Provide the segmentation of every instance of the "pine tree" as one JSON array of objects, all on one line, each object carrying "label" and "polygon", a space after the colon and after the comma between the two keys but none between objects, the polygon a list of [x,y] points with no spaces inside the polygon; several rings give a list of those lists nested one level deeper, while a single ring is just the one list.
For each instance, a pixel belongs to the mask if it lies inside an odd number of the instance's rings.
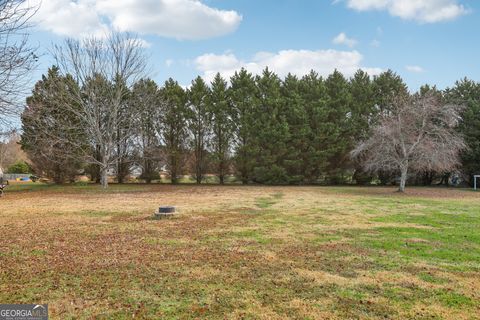
[{"label": "pine tree", "polygon": [[148,184],[154,179],[158,179],[159,143],[159,138],[157,134],[157,122],[160,121],[159,116],[160,101],[159,96],[159,90],[157,85],[152,79],[142,79],[133,86],[130,103],[131,107],[138,110],[136,141],[135,147],[137,155],[137,159],[142,168],[142,173],[141,177]]},{"label": "pine tree", "polygon": [[254,145],[254,138],[256,134],[253,126],[256,120],[256,112],[257,106],[256,93],[257,89],[253,76],[244,69],[242,69],[231,77],[231,87],[229,91],[230,100],[232,104],[232,113],[231,117],[233,121],[234,129],[234,155],[235,168],[242,183],[246,184],[253,179],[253,167],[256,160],[255,156],[257,152]]},{"label": "pine tree", "polygon": [[[117,131],[115,137],[116,151],[115,149],[116,157],[116,162],[115,169],[118,183],[124,183],[125,179],[130,172],[131,166],[134,161],[132,151],[133,150],[132,146],[134,143],[133,138],[134,130],[129,131],[129,127],[124,125],[120,122],[116,129]],[[121,102],[119,107],[118,116],[121,119],[136,119],[138,116],[138,110],[134,109],[130,102],[131,102],[131,92],[123,80],[118,77],[112,85],[119,88],[113,90],[116,92],[121,92]]]},{"label": "pine tree", "polygon": [[197,184],[201,184],[207,169],[208,160],[207,158],[211,132],[211,114],[208,109],[207,101],[209,93],[209,89],[204,81],[201,77],[197,77],[192,83],[191,87],[187,92],[188,100],[187,104],[188,108],[187,118],[188,128],[191,138],[191,149],[193,152],[193,170],[195,179]]},{"label": "pine tree", "polygon": [[208,108],[211,115],[210,117],[212,121],[212,129],[211,146],[213,163],[221,185],[224,184],[226,174],[228,173],[229,169],[231,146],[233,140],[234,130],[232,115],[232,105],[228,96],[228,85],[218,72],[211,85],[211,90],[208,101]]},{"label": "pine tree", "polygon": [[304,174],[308,183],[316,183],[325,173],[328,163],[328,158],[331,153],[329,149],[331,148],[328,132],[330,126],[328,122],[328,105],[327,107],[328,98],[324,81],[316,72],[312,71],[302,78],[300,84],[300,89],[307,116],[307,120],[306,124],[307,128],[308,147],[305,162]]},{"label": "pine tree", "polygon": [[307,169],[309,165],[309,138],[311,134],[309,123],[309,119],[301,90],[301,81],[295,76],[288,74],[282,84],[282,89],[281,87],[283,105],[281,109],[281,115],[287,119],[289,131],[289,139],[287,142],[287,151],[285,156],[284,163],[290,183],[297,184],[305,182],[309,172]]},{"label": "pine tree", "polygon": [[[374,101],[376,106],[376,110],[377,114],[387,112],[391,109],[394,102],[395,97],[408,95],[408,90],[407,86],[401,77],[397,74],[391,70],[387,70],[379,75],[374,77],[373,84],[372,82]],[[375,122],[378,118],[374,117],[371,122]]]},{"label": "pine tree", "polygon": [[[372,82],[368,74],[362,70],[358,70],[350,81],[350,90],[352,99],[351,110],[352,114],[350,123],[352,142],[353,144],[348,148],[351,149],[357,143],[368,138],[370,133],[370,123],[372,118],[376,118],[376,112],[374,99]],[[373,178],[371,174],[364,171],[359,161],[354,161],[353,166],[354,169],[353,178],[357,184],[369,184]]]},{"label": "pine tree", "polygon": [[65,111],[62,103],[70,103],[75,106],[75,102],[65,99],[66,92],[77,85],[72,77],[61,77],[57,67],[53,66],[48,71],[47,76],[43,75],[41,80],[37,82],[31,96],[27,98],[27,105],[22,115],[22,134],[20,142],[23,150],[27,153],[36,173],[52,178],[55,183],[63,183],[67,181],[72,181],[84,165],[84,153],[89,150],[84,133],[80,130],[78,124],[82,122],[74,113]]},{"label": "pine tree", "polygon": [[327,125],[325,134],[328,138],[327,147],[329,151],[328,159],[329,165],[329,182],[334,184],[339,183],[344,183],[346,180],[346,170],[350,159],[349,154],[351,146],[351,129],[350,127],[352,112],[351,113],[352,102],[348,80],[336,69],[325,81],[326,92],[328,97],[326,123]]},{"label": "pine tree", "polygon": [[288,124],[282,109],[283,104],[281,90],[280,80],[276,74],[268,70],[268,68],[263,71],[262,76],[256,77],[258,107],[255,112],[256,116],[253,126],[255,134],[254,143],[256,154],[256,160],[253,171],[254,175],[254,181],[261,183],[272,184],[284,184],[289,182],[288,176],[285,166],[285,160],[288,152],[287,145],[290,138]]},{"label": "pine tree", "polygon": [[454,87],[446,90],[445,95],[446,100],[451,103],[463,105],[464,109],[461,115],[462,119],[460,124],[457,130],[463,135],[468,148],[462,152],[462,170],[468,182],[473,186],[473,175],[477,175],[480,174],[480,93],[480,83],[465,78],[456,82]]},{"label": "pine tree", "polygon": [[187,122],[186,118],[187,114],[186,104],[187,100],[185,91],[177,82],[170,78],[166,81],[164,86],[160,91],[160,95],[162,102],[160,105],[160,121],[157,122],[158,127],[157,129],[160,134],[161,141],[163,145],[165,156],[167,160],[167,169],[169,172],[172,184],[178,183],[178,176],[183,168],[187,143],[188,134],[187,127]]}]

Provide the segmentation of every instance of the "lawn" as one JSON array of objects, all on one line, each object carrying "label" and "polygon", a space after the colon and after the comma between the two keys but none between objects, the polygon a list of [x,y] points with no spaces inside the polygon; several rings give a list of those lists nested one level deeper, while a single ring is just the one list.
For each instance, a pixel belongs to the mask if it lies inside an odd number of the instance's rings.
[{"label": "lawn", "polygon": [[[395,193],[393,188],[216,186],[114,185],[106,192],[95,186],[75,186],[65,187],[27,184],[11,186],[5,197],[0,199],[0,303],[48,303],[51,319],[313,319],[480,319],[480,193],[464,190],[410,188],[405,195]],[[176,205],[180,214],[172,219],[152,220],[152,214],[159,205]]]}]

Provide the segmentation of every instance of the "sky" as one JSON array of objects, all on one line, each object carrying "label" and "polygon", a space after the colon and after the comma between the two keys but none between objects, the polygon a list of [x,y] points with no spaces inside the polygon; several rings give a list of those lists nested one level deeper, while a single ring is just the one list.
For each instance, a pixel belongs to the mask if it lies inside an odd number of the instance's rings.
[{"label": "sky", "polygon": [[[267,66],[282,77],[289,72],[301,76],[312,69],[325,76],[337,69],[350,78],[359,67],[372,75],[391,69],[401,75],[412,92],[427,83],[442,89],[454,85],[455,81],[467,77],[480,82],[480,42],[477,34],[480,29],[480,1],[470,0],[42,0],[40,8],[33,20],[35,25],[31,38],[32,43],[39,45],[42,54],[37,74],[33,75],[36,81],[53,62],[48,53],[49,48],[69,37],[78,39],[94,35],[100,37],[112,30],[132,32],[138,34],[150,59],[151,77],[160,84],[171,77],[186,87],[198,74],[211,81],[216,71],[227,77],[243,66],[252,73],[259,73]],[[28,0],[34,4],[38,0]]]}]

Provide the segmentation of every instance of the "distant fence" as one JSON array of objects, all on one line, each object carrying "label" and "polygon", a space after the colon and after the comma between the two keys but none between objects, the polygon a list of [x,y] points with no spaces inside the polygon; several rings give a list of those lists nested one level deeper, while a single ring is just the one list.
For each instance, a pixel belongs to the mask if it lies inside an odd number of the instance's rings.
[{"label": "distant fence", "polygon": [[28,178],[32,175],[30,174],[10,174],[4,173],[3,176],[4,180],[15,180],[19,178]]}]

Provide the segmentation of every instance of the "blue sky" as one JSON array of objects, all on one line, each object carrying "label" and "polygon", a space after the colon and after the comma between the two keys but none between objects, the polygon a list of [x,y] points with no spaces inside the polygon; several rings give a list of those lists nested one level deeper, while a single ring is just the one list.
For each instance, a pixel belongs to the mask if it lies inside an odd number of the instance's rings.
[{"label": "blue sky", "polygon": [[[145,40],[146,50],[151,58],[152,72],[151,77],[160,83],[171,76],[185,86],[198,74],[209,80],[216,71],[228,76],[242,66],[253,72],[258,72],[267,65],[282,76],[290,71],[299,75],[312,68],[324,75],[337,68],[349,77],[358,67],[374,74],[390,68],[400,74],[413,91],[424,83],[435,84],[442,88],[453,85],[455,81],[465,76],[480,81],[480,44],[478,40],[480,2],[471,0],[273,0],[96,0],[43,0],[41,9],[35,19],[36,27],[31,39],[46,52],[52,43],[61,41],[66,37],[79,38],[93,34],[100,35],[111,29],[136,32]],[[39,73],[44,73],[52,62],[47,54],[42,57]]]}]

